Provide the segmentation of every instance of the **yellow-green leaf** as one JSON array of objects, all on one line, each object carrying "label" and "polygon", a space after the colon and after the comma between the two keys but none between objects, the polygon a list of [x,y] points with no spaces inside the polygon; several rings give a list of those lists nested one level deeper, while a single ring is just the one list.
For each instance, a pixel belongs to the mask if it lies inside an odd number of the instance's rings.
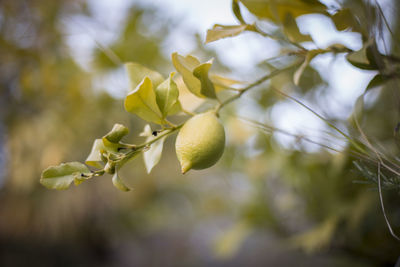
[{"label": "yellow-green leaf", "polygon": [[290,41],[295,42],[300,42],[313,41],[310,35],[305,35],[301,33],[296,22],[296,21],[293,16],[289,13],[287,13],[284,20],[283,24],[283,28],[284,32]]},{"label": "yellow-green leaf", "polygon": [[149,122],[153,122],[155,123],[162,124],[162,116],[161,112],[158,107],[156,100],[156,96],[153,87],[152,82],[149,77],[145,77],[141,83],[137,86],[135,90],[128,94],[125,100],[124,106],[127,111],[132,113]]},{"label": "yellow-green leaf", "polygon": [[190,55],[184,57],[176,53],[172,53],[172,62],[177,71],[182,75],[182,79],[189,90],[191,92],[195,95],[202,98],[206,97],[215,98],[215,88],[214,90],[211,82],[208,77],[208,71],[211,66],[211,62],[208,62],[201,64],[198,59]]},{"label": "yellow-green leaf", "polygon": [[376,62],[374,62],[374,58],[370,55],[369,51],[370,47],[373,43],[373,41],[369,39],[360,50],[347,54],[346,59],[354,66],[363,69],[370,70],[374,70],[378,69]]},{"label": "yellow-green leaf", "polygon": [[192,74],[193,69],[200,65],[200,61],[196,58],[190,55],[188,55],[184,57],[176,53],[172,53],[172,62],[175,68],[182,76],[182,78],[188,89],[194,94],[199,97],[204,97],[201,93],[201,84],[199,80]]},{"label": "yellow-green leaf", "polygon": [[152,82],[154,86],[158,86],[164,79],[162,75],[156,71],[152,70],[137,63],[130,62],[125,64],[125,68],[127,72],[129,78],[131,90],[135,89],[142,81],[145,77],[149,77]]},{"label": "yellow-green leaf", "polygon": [[164,119],[167,115],[169,115],[178,100],[179,92],[178,88],[176,84],[173,80],[174,73],[171,73],[169,77],[169,78],[159,85],[156,89],[156,101]]},{"label": "yellow-green leaf", "polygon": [[341,31],[345,30],[349,28],[358,28],[358,24],[356,20],[354,19],[353,15],[350,10],[346,8],[347,9],[342,9],[337,12],[333,15],[332,14],[331,18],[335,25],[337,29],[337,30]]},{"label": "yellow-green leaf", "polygon": [[[152,169],[155,165],[157,165],[161,158],[163,146],[166,137],[164,137],[152,143],[149,149],[143,153],[143,157],[147,173],[150,173]],[[151,136],[147,138],[147,142],[155,138],[154,136]]]},{"label": "yellow-green leaf", "polygon": [[115,123],[111,131],[103,137],[105,138],[109,141],[113,143],[118,143],[123,137],[129,133],[129,129],[123,125],[117,123],[116,125]]},{"label": "yellow-green leaf", "polygon": [[248,25],[243,24],[241,25],[223,25],[215,24],[212,29],[207,30],[206,41],[205,43],[208,43],[224,38],[236,36],[238,35],[247,29]]},{"label": "yellow-green leaf", "polygon": [[236,80],[221,76],[217,75],[210,75],[210,78],[214,85],[215,89],[216,92],[220,92],[220,91],[228,89],[232,89],[232,85],[241,84],[245,83],[244,82]]},{"label": "yellow-green leaf", "polygon": [[93,144],[92,149],[90,153],[85,162],[87,165],[95,167],[100,169],[101,168],[104,166],[102,164],[103,162],[101,155],[101,151],[102,151],[106,149],[103,143],[103,140],[101,139],[96,139]]},{"label": "yellow-green leaf", "polygon": [[179,101],[178,99],[174,104],[169,111],[167,115],[173,115],[182,111],[182,106],[180,102]]},{"label": "yellow-green leaf", "polygon": [[216,98],[215,90],[214,86],[212,82],[209,78],[208,72],[211,67],[212,63],[211,61],[204,63],[195,68],[193,71],[194,76],[200,80],[201,84],[201,94],[209,98]]},{"label": "yellow-green leaf", "polygon": [[304,14],[319,13],[326,14],[326,6],[321,3],[317,0],[240,0],[248,10],[255,15],[261,18],[265,18],[271,20],[275,22],[282,22],[287,14],[289,13],[295,18]]},{"label": "yellow-green leaf", "polygon": [[126,192],[132,190],[127,186],[126,186],[120,177],[119,178],[118,172],[115,172],[112,178],[112,182],[115,187],[120,190]]},{"label": "yellow-green leaf", "polygon": [[235,16],[239,21],[242,24],[246,24],[242,16],[239,4],[239,0],[232,0],[232,6],[231,4],[232,10]]},{"label": "yellow-green leaf", "polygon": [[63,163],[57,166],[52,166],[44,170],[41,176],[40,183],[44,186],[50,189],[55,189],[60,190],[67,189],[76,178],[76,184],[78,184],[81,179],[82,174],[87,175],[91,174],[90,170],[83,164],[78,162],[70,162],[68,163]]},{"label": "yellow-green leaf", "polygon": [[311,61],[313,59],[318,55],[325,53],[326,53],[326,50],[320,49],[312,49],[314,50],[309,50],[306,55],[303,62],[300,66],[295,72],[293,76],[293,80],[295,85],[298,86],[300,81],[300,79],[303,73]]}]

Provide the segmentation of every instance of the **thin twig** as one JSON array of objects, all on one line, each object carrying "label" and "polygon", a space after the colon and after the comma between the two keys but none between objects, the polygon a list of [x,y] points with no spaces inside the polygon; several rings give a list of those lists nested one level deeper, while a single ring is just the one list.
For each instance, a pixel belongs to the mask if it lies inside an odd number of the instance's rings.
[{"label": "thin twig", "polygon": [[385,221],[390,232],[393,237],[399,241],[400,241],[400,239],[394,232],[388,219],[387,214],[386,214],[384,205],[383,200],[381,184],[381,172],[380,167],[381,165],[378,161],[378,186],[379,198],[381,206],[382,211],[384,216]]},{"label": "thin twig", "polygon": [[[372,150],[375,154],[380,164],[386,168],[386,169],[399,176],[400,176],[400,173],[389,166],[384,162],[381,156],[386,157],[373,146],[372,145],[362,129],[359,124],[357,119],[355,117],[354,119],[356,126],[365,142],[366,142],[367,147]],[[395,165],[395,164],[391,162],[391,163]],[[388,161],[387,158],[386,160]]]},{"label": "thin twig", "polygon": [[326,123],[327,125],[335,130],[340,134],[346,138],[350,143],[354,145],[354,147],[358,149],[361,153],[366,153],[366,151],[360,146],[349,136],[326,119],[322,116],[306,105],[300,101],[293,97],[275,88],[272,88],[274,91],[295,102],[308,110],[318,117],[320,119]]},{"label": "thin twig", "polygon": [[281,129],[252,120],[247,118],[239,117],[238,118],[238,119],[261,128],[262,129],[268,131],[268,129],[271,133],[276,132],[278,132],[285,135],[293,137],[297,139],[303,140],[310,143],[323,147],[336,152],[340,153],[341,151],[327,145],[319,143],[315,141],[308,138],[308,137],[296,134],[291,133],[285,130]]},{"label": "thin twig", "polygon": [[216,113],[218,114],[221,109],[228,104],[239,98],[246,92],[250,89],[264,82],[281,73],[297,66],[302,62],[298,61],[297,62],[284,68],[275,70],[256,81],[255,82],[240,90],[239,93],[227,99],[223,102],[218,105],[216,109]]}]

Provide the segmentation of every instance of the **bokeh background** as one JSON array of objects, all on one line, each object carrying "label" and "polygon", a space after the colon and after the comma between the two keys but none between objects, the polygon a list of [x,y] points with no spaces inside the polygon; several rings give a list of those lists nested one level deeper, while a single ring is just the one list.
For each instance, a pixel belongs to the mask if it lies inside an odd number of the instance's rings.
[{"label": "bokeh background", "polygon": [[[210,169],[181,175],[174,150],[174,137],[167,139],[161,162],[147,175],[141,157],[133,161],[122,171],[123,180],[134,189],[126,194],[114,188],[108,176],[97,178],[65,191],[48,190],[39,184],[40,174],[46,167],[69,161],[84,161],[90,150],[93,140],[106,134],[116,122],[129,126],[131,133],[126,140],[130,142],[142,142],[138,136],[146,123],[123,110],[123,100],[128,90],[127,78],[123,68],[123,62],[135,61],[165,74],[173,70],[169,55],[173,52],[196,55],[203,61],[214,58],[213,71],[240,80],[252,82],[268,69],[267,59],[277,55],[286,48],[283,44],[251,33],[205,45],[205,31],[215,23],[236,24],[230,8],[230,1],[172,1],[20,0],[0,2],[0,266],[393,266],[400,255],[400,244],[389,233],[382,215],[375,186],[354,183],[363,178],[346,151],[347,142],[332,134],[324,124],[306,110],[272,93],[267,87],[273,84],[300,98],[350,133],[347,118],[353,113],[355,101],[376,72],[356,70],[341,56],[324,55],[317,57],[305,73],[307,78],[298,88],[291,83],[291,76],[282,75],[249,93],[222,113],[228,139],[226,151],[218,164]],[[399,120],[399,100],[396,88],[387,86],[368,93],[362,125],[366,133],[392,153],[398,153],[397,141],[392,131]],[[318,47],[326,47],[334,43],[342,43],[355,50],[362,47],[361,36],[352,32],[338,32],[329,18],[319,15],[308,15],[297,18],[302,31],[311,34]],[[396,190],[386,190],[384,196],[388,213],[395,229],[400,227],[399,195]],[[400,32],[399,2],[386,0],[380,2],[396,37]],[[276,133],[250,123],[250,119],[289,131],[291,135]],[[399,54],[398,40],[394,40],[383,30],[391,54]],[[339,148],[343,153],[332,152],[304,140],[304,136],[317,142]],[[337,1],[322,1],[328,5],[336,5]],[[178,116],[173,119],[179,122],[184,117]],[[361,7],[364,1],[354,1]]]}]

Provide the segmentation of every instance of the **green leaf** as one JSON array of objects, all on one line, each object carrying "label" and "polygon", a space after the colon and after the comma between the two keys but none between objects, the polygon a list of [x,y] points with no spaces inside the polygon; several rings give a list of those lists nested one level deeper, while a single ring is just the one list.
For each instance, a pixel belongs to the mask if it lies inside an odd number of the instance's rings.
[{"label": "green leaf", "polygon": [[[151,144],[151,145],[149,149],[143,153],[143,157],[147,173],[150,173],[153,167],[158,164],[161,158],[164,141],[165,141],[166,137],[164,137]],[[150,136],[152,137],[148,137],[146,141],[150,141],[156,137]]]},{"label": "green leaf", "polygon": [[365,90],[366,91],[373,89],[376,87],[383,85],[387,80],[383,75],[379,74],[378,74],[370,81]]},{"label": "green leaf", "polygon": [[155,123],[162,124],[162,115],[159,109],[156,101],[156,97],[151,80],[147,77],[145,77],[142,82],[138,85],[136,89],[130,93],[128,95],[125,100],[124,106],[127,111],[132,113],[149,122],[153,122]]},{"label": "green leaf", "polygon": [[82,180],[82,174],[87,175],[91,174],[90,170],[84,164],[77,162],[71,162],[69,163],[63,163],[57,166],[52,166],[44,170],[41,176],[40,183],[44,186],[50,189],[55,189],[60,190],[67,189],[74,180],[76,180],[76,184],[79,184]]},{"label": "green leaf", "polygon": [[123,137],[129,133],[129,129],[123,125],[121,124],[114,124],[113,128],[112,129],[109,133],[104,136],[104,138],[113,143],[118,143]]},{"label": "green leaf", "polygon": [[208,77],[208,71],[211,66],[211,62],[208,62],[201,64],[198,59],[190,55],[184,57],[176,53],[172,53],[172,62],[177,71],[181,74],[184,82],[188,89],[195,95],[202,98],[207,97],[215,98],[215,91],[213,91],[213,87],[211,82]]},{"label": "green leaf", "polygon": [[284,32],[290,41],[295,42],[302,42],[313,41],[310,35],[305,35],[301,33],[296,22],[296,21],[293,16],[289,13],[287,13],[285,17],[285,19],[283,23],[283,28]]},{"label": "green leaf", "polygon": [[302,93],[306,93],[308,90],[315,89],[317,85],[318,86],[326,83],[321,77],[318,71],[316,71],[312,66],[308,65],[303,72],[299,81],[298,85],[301,90]]},{"label": "green leaf", "polygon": [[232,0],[232,6],[231,4],[232,10],[235,16],[239,21],[242,24],[246,24],[242,16],[239,4],[239,0]]},{"label": "green leaf", "polygon": [[369,48],[372,44],[372,40],[366,42],[363,47],[359,50],[348,54],[346,58],[352,65],[358,68],[368,70],[377,70],[378,68],[371,55],[370,56]]},{"label": "green leaf", "polygon": [[207,30],[206,40],[205,44],[224,38],[236,36],[245,31],[248,27],[249,26],[244,24],[240,25],[225,25],[215,24],[212,29]]},{"label": "green leaf", "polygon": [[364,106],[364,94],[363,94],[359,96],[356,101],[352,112],[351,118],[357,120],[357,121],[361,121],[363,116]]},{"label": "green leaf", "polygon": [[106,149],[104,145],[102,139],[96,139],[93,144],[92,149],[90,153],[85,162],[87,165],[95,167],[100,169],[103,168],[102,162],[104,162],[102,159],[101,155],[101,151],[107,150]]},{"label": "green leaf", "polygon": [[308,51],[305,58],[303,63],[300,66],[295,72],[293,76],[293,80],[295,85],[298,86],[300,81],[300,79],[304,71],[314,57],[321,53],[322,50],[316,49],[317,50],[312,50]]},{"label": "green leaf", "polygon": [[112,182],[115,187],[120,190],[126,192],[131,190],[128,186],[127,187],[119,176],[117,171],[113,176],[112,178]]},{"label": "green leaf", "polygon": [[149,78],[152,82],[154,86],[158,86],[164,79],[162,75],[159,73],[153,70],[147,68],[137,63],[130,62],[125,64],[125,68],[129,77],[130,82],[131,90],[135,89],[142,81],[145,77],[149,77]]},{"label": "green leaf", "polygon": [[178,88],[176,84],[172,79],[175,73],[171,73],[168,79],[166,80],[157,87],[155,93],[156,91],[156,101],[164,119],[167,115],[169,115],[172,110],[176,104],[178,100],[179,92]]},{"label": "green leaf", "polygon": [[182,76],[184,82],[190,91],[194,94],[199,97],[204,97],[201,93],[201,84],[199,80],[192,74],[193,69],[200,65],[200,61],[196,58],[190,55],[188,55],[184,57],[176,53],[172,53],[172,62],[175,68]]},{"label": "green leaf", "polygon": [[143,130],[139,135],[139,136],[143,137],[147,137],[152,136],[152,132],[151,128],[149,124],[146,124]]},{"label": "green leaf", "polygon": [[349,28],[356,28],[358,24],[354,19],[354,18],[350,10],[346,8],[340,10],[333,15],[332,14],[331,18],[335,25],[337,29],[337,30],[341,31],[345,30]]},{"label": "green leaf", "polygon": [[260,18],[265,18],[275,22],[282,22],[289,12],[294,18],[306,14],[316,13],[327,14],[326,10],[326,6],[321,3],[317,0],[262,0],[264,1],[256,0],[241,0],[244,6],[252,13]]},{"label": "green leaf", "polygon": [[221,90],[231,89],[232,85],[240,84],[244,84],[244,82],[236,80],[221,76],[217,75],[210,75],[210,78],[213,83],[215,87],[215,91],[218,92],[223,91]]},{"label": "green leaf", "polygon": [[213,84],[209,78],[208,72],[211,67],[212,63],[211,61],[204,63],[195,68],[193,71],[194,76],[200,80],[201,84],[201,94],[204,95],[209,98],[216,98],[215,89]]},{"label": "green leaf", "polygon": [[173,106],[172,106],[167,115],[173,115],[182,111],[182,107],[180,102],[179,101],[178,99]]}]

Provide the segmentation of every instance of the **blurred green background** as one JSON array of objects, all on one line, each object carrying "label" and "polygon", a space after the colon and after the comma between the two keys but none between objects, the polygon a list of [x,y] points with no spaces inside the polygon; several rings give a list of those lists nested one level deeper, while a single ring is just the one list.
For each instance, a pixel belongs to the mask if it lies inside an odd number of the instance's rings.
[{"label": "blurred green background", "polygon": [[[174,137],[167,140],[161,161],[150,174],[146,174],[141,157],[123,169],[122,177],[134,189],[126,194],[112,187],[110,176],[100,177],[64,191],[48,190],[39,184],[40,174],[46,167],[68,161],[84,161],[90,150],[93,140],[105,135],[116,122],[128,126],[131,132],[127,139],[131,142],[140,142],[138,135],[144,127],[144,122],[123,110],[123,98],[127,91],[122,63],[130,61],[137,62],[166,74],[172,70],[168,53],[175,45],[178,52],[192,53],[204,60],[215,57],[213,70],[249,80],[266,69],[261,59],[255,67],[244,59],[245,75],[220,58],[215,49],[203,45],[202,34],[181,27],[183,18],[172,16],[167,9],[132,1],[119,16],[112,12],[110,0],[110,13],[98,14],[96,1],[68,0],[0,1],[0,266],[393,266],[400,255],[400,243],[390,236],[382,215],[374,186],[353,183],[364,178],[353,165],[353,159],[346,152],[334,153],[318,148],[310,148],[292,138],[290,145],[284,145],[276,135],[260,131],[234,117],[236,111],[274,121],[274,105],[284,101],[266,89],[267,85],[249,94],[242,104],[233,106],[222,115],[228,135],[227,148],[221,161],[211,169],[181,175],[174,150]],[[398,92],[384,88],[373,96],[364,111],[363,129],[395,154],[399,151],[392,131],[399,120]],[[319,75],[318,70],[310,69],[307,74],[313,82],[294,93],[321,107],[329,93],[329,74]],[[388,213],[395,229],[400,227],[399,195],[393,190],[384,193]],[[395,35],[399,32],[398,3],[394,0],[384,2],[394,10],[392,19]],[[343,114],[329,113],[329,118],[343,124]],[[91,25],[102,29],[112,36],[97,36]],[[117,16],[112,29],[106,27],[109,16]],[[270,45],[275,51],[285,48],[276,42]],[[399,51],[393,46],[391,52],[396,55]]]}]

